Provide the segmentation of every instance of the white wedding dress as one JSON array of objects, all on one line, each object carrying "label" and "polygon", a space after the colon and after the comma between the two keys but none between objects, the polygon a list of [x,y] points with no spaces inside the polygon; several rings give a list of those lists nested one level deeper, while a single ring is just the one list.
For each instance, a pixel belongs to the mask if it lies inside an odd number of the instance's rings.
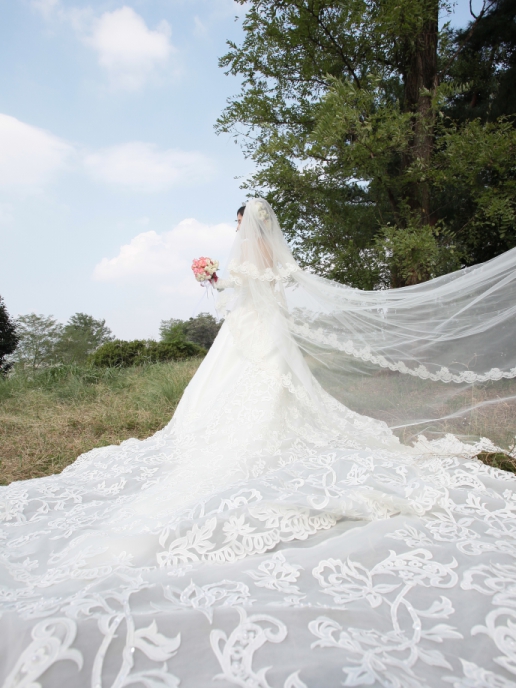
[{"label": "white wedding dress", "polygon": [[[437,337],[430,342],[427,310],[406,339],[408,305],[386,306],[386,299],[400,296],[376,294],[374,308],[363,301],[373,297],[301,272],[283,241],[273,211],[262,199],[249,202],[227,276],[217,284],[227,302],[224,326],[185,393],[170,424],[145,441],[132,440],[86,453],[59,475],[15,483],[0,489],[0,683],[6,688],[240,687],[247,688],[329,688],[340,686],[503,688],[516,685],[516,496],[514,475],[484,465],[474,456],[483,449],[495,450],[491,442],[437,432],[438,425],[482,409],[501,403],[512,428],[514,404],[514,298],[516,257],[513,251],[476,272],[474,294],[466,270],[451,285],[448,302],[442,292],[451,277],[437,279],[420,297],[426,308],[433,293],[443,319],[430,325]],[[350,392],[352,379],[359,408],[364,408],[364,389],[373,385],[391,404],[405,379],[414,384],[405,422],[399,409],[389,425],[380,398],[368,416],[342,404],[326,390]],[[392,428],[416,427],[414,406],[432,436],[402,444]],[[452,347],[475,346],[477,367],[453,369]],[[455,384],[454,413],[423,386],[448,391]],[[453,336],[448,305],[458,303]],[[407,291],[411,309],[420,292],[418,288]],[[501,282],[504,295],[494,308],[494,293]],[[493,351],[478,345],[491,339],[498,333]],[[481,327],[479,289],[486,298]],[[482,403],[471,394],[482,383]],[[472,317],[467,328],[462,315],[467,309]],[[368,365],[375,367],[378,377],[365,374]]]}]

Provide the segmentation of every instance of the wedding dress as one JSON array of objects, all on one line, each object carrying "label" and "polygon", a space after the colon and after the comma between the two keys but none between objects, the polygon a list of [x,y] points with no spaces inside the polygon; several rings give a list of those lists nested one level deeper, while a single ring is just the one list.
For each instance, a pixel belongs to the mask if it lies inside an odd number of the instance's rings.
[{"label": "wedding dress", "polygon": [[[225,276],[217,282],[226,322],[184,395],[171,422],[154,436],[88,451],[59,475],[14,483],[0,489],[0,680],[5,688],[121,688],[125,686],[200,688],[214,685],[260,688],[329,688],[336,686],[503,688],[516,685],[516,494],[513,475],[486,465],[474,457],[481,451],[514,451],[516,352],[516,254],[514,250],[486,264],[405,289],[364,293],[299,270],[268,203],[256,198],[248,204]],[[488,440],[477,436],[487,422],[493,431]]]}]

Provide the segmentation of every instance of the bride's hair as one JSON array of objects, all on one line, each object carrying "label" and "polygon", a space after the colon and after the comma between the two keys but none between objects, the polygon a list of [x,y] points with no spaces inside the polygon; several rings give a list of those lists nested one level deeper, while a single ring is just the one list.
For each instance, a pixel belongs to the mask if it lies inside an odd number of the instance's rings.
[{"label": "bride's hair", "polygon": [[240,207],[237,212],[237,216],[240,215],[242,215],[243,217],[245,210],[246,206],[244,205]]}]

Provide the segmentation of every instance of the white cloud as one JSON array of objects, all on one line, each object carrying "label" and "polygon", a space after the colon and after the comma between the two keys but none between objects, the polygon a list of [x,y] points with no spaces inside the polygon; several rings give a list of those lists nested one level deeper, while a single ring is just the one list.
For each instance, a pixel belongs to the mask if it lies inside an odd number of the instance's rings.
[{"label": "white cloud", "polygon": [[93,177],[101,181],[144,192],[156,192],[165,190],[173,186],[203,182],[211,177],[213,169],[211,161],[201,153],[172,150],[160,150],[152,144],[140,142],[130,142],[98,151],[85,156],[85,167]]},{"label": "white cloud", "polygon": [[57,172],[65,168],[67,162],[74,151],[73,147],[61,139],[42,129],[27,124],[11,116],[0,113],[0,187],[38,187],[50,181]]},{"label": "white cloud", "polygon": [[139,283],[149,286],[151,282],[158,291],[195,298],[200,296],[200,289],[191,272],[191,261],[201,255],[207,255],[224,263],[235,236],[235,227],[225,223],[214,225],[203,224],[194,219],[185,219],[172,230],[159,234],[153,230],[138,234],[129,244],[122,245],[117,256],[111,259],[103,258],[94,269],[93,280],[133,285]]},{"label": "white cloud", "polygon": [[47,19],[54,11],[58,9],[59,5],[59,0],[32,0],[31,5],[38,11]]},{"label": "white cloud", "polygon": [[65,170],[73,161],[76,172],[83,168],[89,176],[105,184],[123,187],[135,192],[150,193],[164,191],[172,187],[203,183],[212,177],[214,170],[213,162],[201,152],[160,149],[155,144],[139,142],[129,142],[115,146],[83,153],[77,147],[46,131],[23,122],[11,116],[0,113],[0,188],[40,188],[54,179],[58,172]]},{"label": "white cloud", "polygon": [[94,20],[90,35],[83,41],[97,52],[99,65],[106,70],[114,86],[128,90],[138,90],[144,85],[148,78],[154,74],[156,69],[165,65],[174,49],[170,41],[170,26],[164,19],[155,30],[149,29],[143,18],[130,7],[125,6],[112,12],[106,12]]},{"label": "white cloud", "polygon": [[95,17],[92,7],[64,7],[59,0],[32,0],[31,5],[47,20],[54,18],[72,27],[82,42],[96,52],[99,66],[106,71],[112,86],[116,89],[135,91],[144,86],[148,80],[157,74],[159,69],[168,65],[171,54],[176,51],[170,40],[171,28],[166,20],[162,20],[154,30],[148,28],[143,18],[128,5]]},{"label": "white cloud", "polygon": [[95,17],[92,7],[64,7],[60,0],[32,0],[31,5],[37,11],[48,21],[54,18],[71,26],[75,32],[84,37],[89,30],[91,33],[91,27]]}]

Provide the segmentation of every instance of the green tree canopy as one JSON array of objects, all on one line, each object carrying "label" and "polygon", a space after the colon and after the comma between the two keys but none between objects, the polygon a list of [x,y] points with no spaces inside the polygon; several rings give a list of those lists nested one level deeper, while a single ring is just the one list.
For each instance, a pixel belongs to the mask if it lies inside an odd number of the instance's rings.
[{"label": "green tree canopy", "polygon": [[[438,0],[253,0],[247,2],[242,45],[229,42],[229,51],[219,62],[227,71],[242,78],[242,93],[230,100],[216,127],[219,132],[231,132],[257,164],[257,171],[244,186],[252,194],[265,195],[277,211],[283,227],[302,263],[322,274],[364,288],[414,283],[498,253],[516,244],[514,194],[514,131],[509,120],[458,117],[458,103],[469,87],[459,77],[459,62],[466,59],[465,47],[499,8],[500,3],[486,0],[480,15],[465,32],[438,31],[438,16],[446,5]],[[474,156],[476,147],[485,153],[494,144],[491,155]],[[513,114],[510,106],[502,114]]]},{"label": "green tree canopy", "polygon": [[179,319],[171,318],[161,321],[159,330],[160,334],[160,339],[167,342],[186,339],[185,325],[185,321]]},{"label": "green tree canopy", "polygon": [[447,109],[453,118],[458,120],[475,119],[479,118],[483,121],[495,121],[502,116],[510,116],[516,114],[516,90],[514,86],[516,82],[516,6],[514,0],[496,0],[478,21],[472,23],[465,29],[452,33],[453,43],[460,52],[450,69],[450,77],[462,87],[450,101]]},{"label": "green tree canopy", "polygon": [[19,340],[15,323],[9,315],[3,298],[0,295],[0,375],[4,375],[11,367],[12,363],[8,358],[15,350]]},{"label": "green tree canopy", "polygon": [[208,313],[201,313],[184,321],[177,319],[162,320],[160,327],[160,336],[162,341],[169,342],[183,339],[196,344],[205,349],[209,349],[213,343],[223,322],[217,320],[214,316]]},{"label": "green tree canopy", "polygon": [[111,331],[106,325],[104,319],[98,320],[84,313],[76,313],[68,320],[67,324],[63,327],[55,348],[55,354],[58,359],[66,363],[76,363],[80,364],[86,362],[87,358],[91,354],[103,344],[114,339]]},{"label": "green tree canopy", "polygon": [[35,369],[56,363],[56,347],[62,334],[63,326],[51,316],[38,315],[33,313],[17,317],[16,324],[19,341],[13,357],[17,364],[25,368]]}]

